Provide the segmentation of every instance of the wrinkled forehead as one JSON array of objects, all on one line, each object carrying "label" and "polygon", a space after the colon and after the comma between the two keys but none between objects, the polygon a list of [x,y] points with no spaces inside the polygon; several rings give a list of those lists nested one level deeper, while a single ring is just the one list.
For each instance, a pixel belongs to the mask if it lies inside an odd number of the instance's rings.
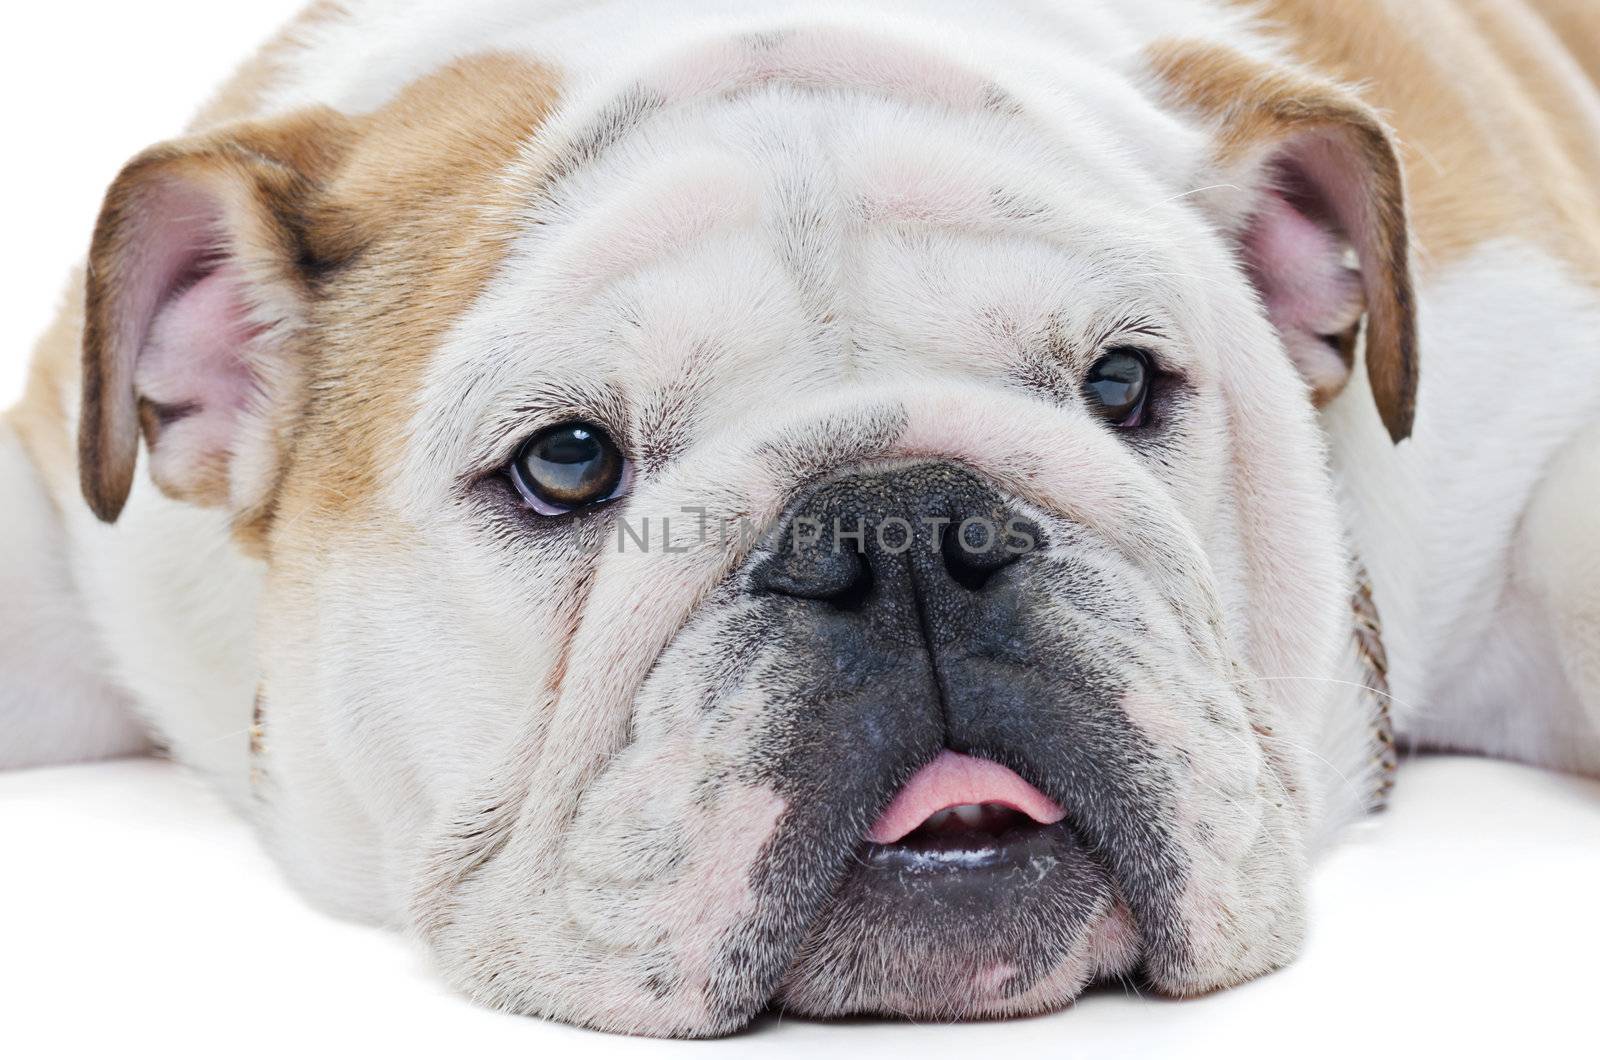
[{"label": "wrinkled forehead", "polygon": [[1038,358],[1083,359],[1127,331],[1179,337],[1200,269],[1185,256],[1193,216],[1175,205],[1174,164],[1144,158],[1166,120],[1131,89],[1032,98],[934,53],[840,30],[741,36],[688,47],[621,85],[590,87],[529,145],[507,177],[517,188],[517,232],[493,280],[451,331],[430,364],[412,434],[457,467],[491,464],[532,427],[574,416],[602,420],[647,458],[716,432],[740,417],[835,390],[940,374],[1000,379]]}]

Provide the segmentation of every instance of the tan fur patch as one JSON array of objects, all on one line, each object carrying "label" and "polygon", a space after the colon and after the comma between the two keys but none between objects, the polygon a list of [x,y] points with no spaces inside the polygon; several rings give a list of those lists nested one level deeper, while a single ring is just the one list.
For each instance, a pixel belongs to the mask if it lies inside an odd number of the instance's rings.
[{"label": "tan fur patch", "polygon": [[[1320,73],[1359,87],[1362,97],[1379,108],[1398,135],[1411,198],[1412,223],[1420,244],[1419,265],[1423,271],[1458,259],[1486,240],[1510,236],[1533,239],[1595,283],[1600,285],[1600,134],[1574,94],[1586,87],[1560,73],[1572,64],[1552,35],[1539,33],[1540,19],[1523,0],[1482,2],[1355,0],[1234,0],[1282,30],[1295,57]],[[1536,0],[1592,71],[1600,56],[1600,13],[1558,0]]]},{"label": "tan fur patch", "polygon": [[1591,0],[1526,0],[1527,5],[1539,14],[1559,40],[1562,47],[1570,53],[1593,83],[1600,89],[1600,7]]},{"label": "tan fur patch", "polygon": [[389,105],[365,119],[362,134],[318,204],[310,229],[316,255],[336,264],[323,281],[306,340],[314,356],[309,405],[296,434],[291,503],[295,509],[342,510],[371,496],[391,455],[402,448],[424,368],[446,330],[477,297],[500,264],[515,232],[515,186],[501,178],[551,112],[559,86],[554,73],[514,56],[489,55],[459,61],[411,85]]}]

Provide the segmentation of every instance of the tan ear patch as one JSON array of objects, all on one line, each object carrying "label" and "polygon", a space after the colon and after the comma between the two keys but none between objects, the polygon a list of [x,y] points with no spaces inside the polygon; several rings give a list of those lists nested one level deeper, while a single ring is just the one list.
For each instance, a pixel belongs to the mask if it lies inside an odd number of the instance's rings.
[{"label": "tan ear patch", "polygon": [[1150,67],[1177,105],[1200,115],[1215,128],[1212,165],[1219,180],[1271,165],[1275,159],[1289,159],[1321,192],[1330,213],[1336,215],[1358,256],[1367,317],[1366,368],[1379,412],[1391,438],[1398,442],[1409,435],[1415,409],[1418,357],[1405,189],[1397,151],[1386,127],[1373,110],[1335,84],[1311,77],[1293,68],[1266,64],[1223,46],[1175,40],[1154,46],[1149,53]]},{"label": "tan ear patch", "polygon": [[[127,165],[109,190],[93,237],[86,280],[79,466],[83,495],[98,516],[115,520],[132,486],[141,429],[151,447],[156,481],[172,495],[208,504],[224,504],[229,496],[227,468],[236,442],[227,432],[249,416],[256,401],[256,367],[246,363],[264,346],[286,344],[302,319],[306,294],[303,214],[312,191],[351,139],[351,127],[336,115],[317,111],[267,125],[244,125],[220,134],[177,141],[148,150]],[[187,459],[169,460],[172,451],[190,449]]]},{"label": "tan ear patch", "polygon": [[[89,259],[79,468],[85,497],[102,518],[115,519],[132,483],[141,432],[149,445],[152,475],[167,494],[197,503],[232,507],[241,535],[259,543],[275,505],[280,464],[302,470],[315,505],[340,505],[365,495],[381,452],[400,446],[422,368],[450,322],[463,313],[497,267],[515,231],[514,186],[504,178],[555,104],[557,80],[550,72],[519,57],[488,55],[458,61],[412,84],[380,111],[354,119],[318,109],[267,122],[237,124],[154,148],[130,163],[109,192]],[[241,489],[241,467],[265,485]],[[234,438],[235,419],[251,437]],[[236,404],[245,414],[218,418]]]}]

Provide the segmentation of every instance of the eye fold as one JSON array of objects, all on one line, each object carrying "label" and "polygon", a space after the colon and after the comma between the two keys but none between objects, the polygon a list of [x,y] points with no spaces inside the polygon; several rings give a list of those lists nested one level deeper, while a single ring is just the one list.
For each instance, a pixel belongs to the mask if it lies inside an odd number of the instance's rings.
[{"label": "eye fold", "polygon": [[509,466],[510,478],[524,501],[537,513],[552,515],[588,508],[619,496],[625,483],[627,462],[618,448],[603,429],[585,422],[572,422],[548,428],[528,439],[520,448]]},{"label": "eye fold", "polygon": [[1107,352],[1091,367],[1084,381],[1084,393],[1092,411],[1117,427],[1130,428],[1142,425],[1154,374],[1148,355],[1135,347],[1118,347]]}]

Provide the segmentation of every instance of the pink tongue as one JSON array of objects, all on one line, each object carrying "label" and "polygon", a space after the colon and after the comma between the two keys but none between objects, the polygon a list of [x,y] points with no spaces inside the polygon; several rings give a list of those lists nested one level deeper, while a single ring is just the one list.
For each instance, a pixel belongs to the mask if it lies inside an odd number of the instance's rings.
[{"label": "pink tongue", "polygon": [[995,803],[1022,812],[1041,824],[1055,823],[1066,815],[1063,809],[1008,768],[989,760],[960,754],[946,750],[911,778],[868,833],[868,840],[877,843],[893,843],[912,832],[930,816],[944,809],[964,804]]}]

